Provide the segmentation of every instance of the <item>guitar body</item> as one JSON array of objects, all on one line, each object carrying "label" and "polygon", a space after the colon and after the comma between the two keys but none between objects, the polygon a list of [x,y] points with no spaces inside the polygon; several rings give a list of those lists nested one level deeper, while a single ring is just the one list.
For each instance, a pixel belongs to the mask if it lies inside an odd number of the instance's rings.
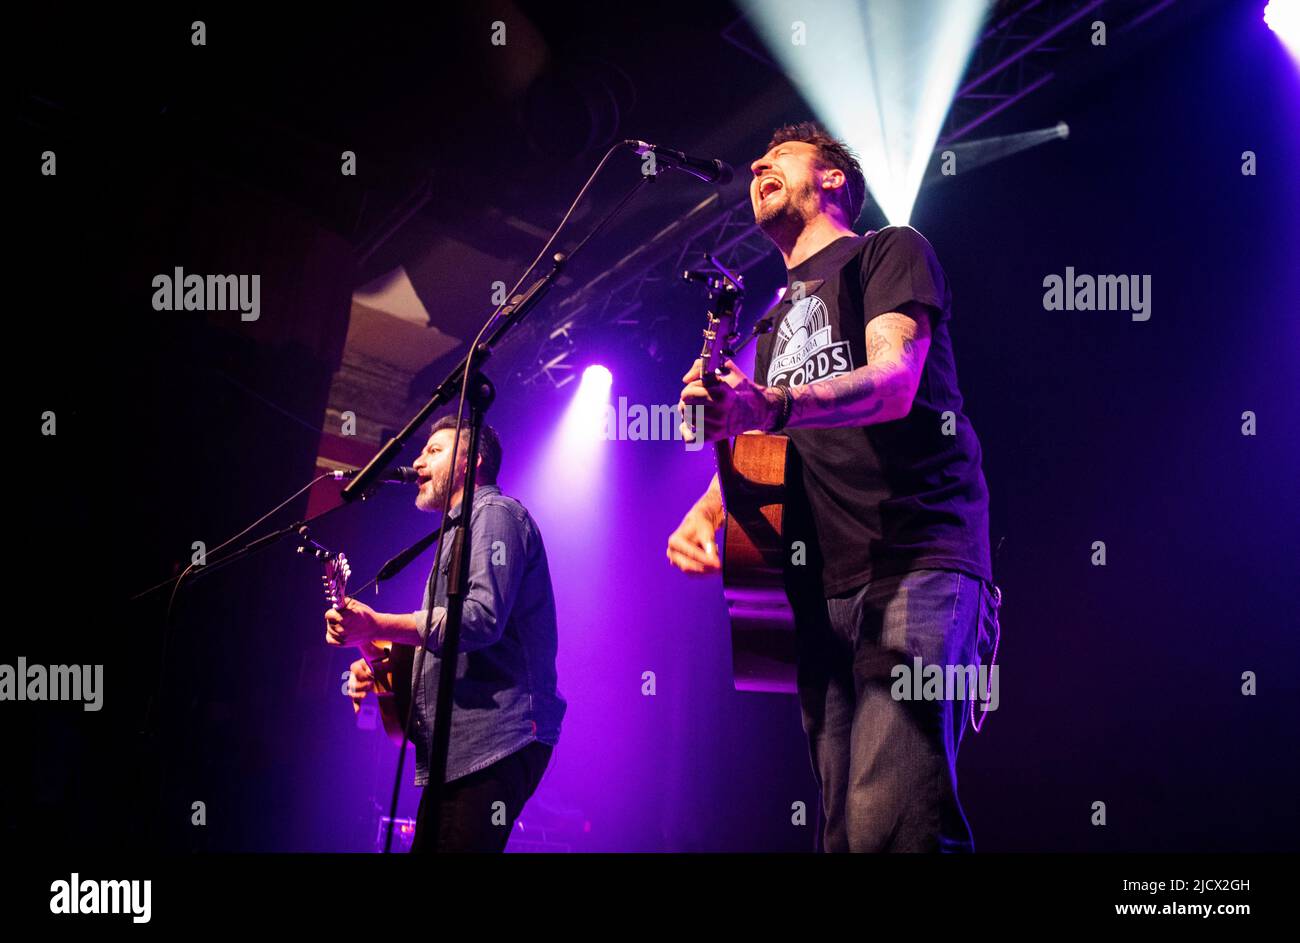
[{"label": "guitar body", "polygon": [[776,693],[796,693],[796,657],[795,620],[786,585],[786,565],[790,558],[787,533],[787,477],[792,467],[789,438],[780,435],[748,434],[735,437],[734,444],[717,443],[719,478],[726,513],[723,541],[723,586],[729,610],[733,655],[733,679],[737,690]]},{"label": "guitar body", "polygon": [[374,691],[385,733],[395,742],[400,744],[404,738],[406,720],[411,703],[413,667],[415,647],[382,641],[375,641],[372,647],[380,653],[373,658],[375,651],[365,650],[363,654],[371,668],[375,682]]}]

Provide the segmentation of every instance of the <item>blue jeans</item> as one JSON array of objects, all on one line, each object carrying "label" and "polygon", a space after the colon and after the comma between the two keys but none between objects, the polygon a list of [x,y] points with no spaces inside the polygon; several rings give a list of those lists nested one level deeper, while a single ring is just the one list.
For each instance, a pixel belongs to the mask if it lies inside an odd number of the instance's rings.
[{"label": "blue jeans", "polygon": [[978,578],[952,570],[927,569],[874,580],[853,592],[825,600],[825,618],[804,618],[800,625],[799,697],[814,770],[822,793],[822,849],[828,852],[973,852],[973,836],[957,795],[957,752],[973,704],[948,696],[933,699],[899,699],[899,665],[915,672],[915,657],[925,666],[987,665],[997,627],[995,591]]}]

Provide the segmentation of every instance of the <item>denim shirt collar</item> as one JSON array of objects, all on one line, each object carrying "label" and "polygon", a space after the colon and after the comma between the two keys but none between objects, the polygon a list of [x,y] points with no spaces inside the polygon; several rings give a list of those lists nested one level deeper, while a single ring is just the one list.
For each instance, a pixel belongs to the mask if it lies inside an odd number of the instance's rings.
[{"label": "denim shirt collar", "polygon": [[[474,496],[474,503],[475,507],[479,506],[486,498],[501,494],[501,490],[497,484],[476,484]],[[454,523],[460,520],[463,504],[458,504],[448,512],[448,523]]]}]

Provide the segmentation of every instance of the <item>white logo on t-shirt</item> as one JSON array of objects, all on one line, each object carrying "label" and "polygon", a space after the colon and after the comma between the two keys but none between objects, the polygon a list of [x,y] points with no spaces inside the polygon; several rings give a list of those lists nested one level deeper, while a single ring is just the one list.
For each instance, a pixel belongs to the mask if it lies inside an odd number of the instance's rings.
[{"label": "white logo on t-shirt", "polygon": [[795,302],[777,329],[767,380],[768,386],[779,382],[791,385],[798,385],[844,375],[854,370],[849,342],[833,340],[828,308],[819,297],[812,295]]}]

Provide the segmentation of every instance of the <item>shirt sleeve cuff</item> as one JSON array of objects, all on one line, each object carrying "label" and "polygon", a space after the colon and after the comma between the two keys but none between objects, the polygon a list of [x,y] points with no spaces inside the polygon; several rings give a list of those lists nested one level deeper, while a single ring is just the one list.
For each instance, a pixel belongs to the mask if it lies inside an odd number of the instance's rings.
[{"label": "shirt sleeve cuff", "polygon": [[446,608],[439,606],[433,608],[433,615],[432,630],[435,636],[434,644],[428,644],[426,629],[429,614],[429,610],[417,610],[412,614],[416,622],[417,630],[421,638],[426,644],[427,649],[435,654],[440,652],[442,645],[443,630],[446,617]]}]

